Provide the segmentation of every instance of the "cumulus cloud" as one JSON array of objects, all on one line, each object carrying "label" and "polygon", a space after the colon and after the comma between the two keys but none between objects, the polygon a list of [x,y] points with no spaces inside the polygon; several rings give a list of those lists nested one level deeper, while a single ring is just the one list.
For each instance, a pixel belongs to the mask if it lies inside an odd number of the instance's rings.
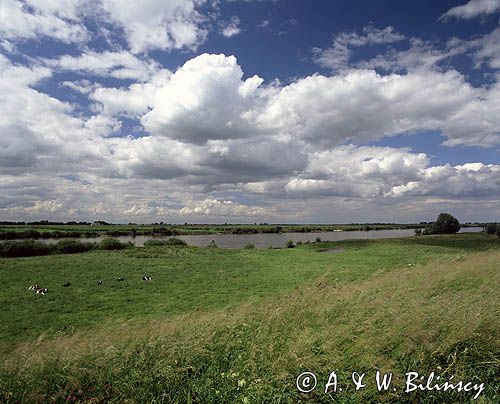
[{"label": "cumulus cloud", "polygon": [[226,139],[243,137],[256,132],[256,127],[249,122],[248,114],[258,101],[258,90],[263,80],[257,75],[242,81],[243,73],[234,56],[216,55],[203,54],[187,62],[173,74],[166,86],[159,90],[156,96],[152,110],[142,117],[141,122],[149,132],[174,139],[201,144],[209,140]]},{"label": "cumulus cloud", "polygon": [[464,19],[468,20],[476,17],[494,13],[500,11],[500,0],[469,0],[466,4],[459,6],[454,7],[449,10],[444,14],[441,17],[442,20],[446,20],[452,18],[460,19]]},{"label": "cumulus cloud", "polygon": [[388,148],[350,145],[336,148],[329,151],[317,153],[312,156],[308,167],[299,177],[292,178],[285,186],[285,192],[295,195],[306,195],[378,198],[434,195],[446,197],[463,196],[494,196],[500,191],[500,165],[475,163],[453,166],[448,164],[440,166],[431,166],[428,156],[423,153],[413,153],[406,149]]},{"label": "cumulus cloud", "polygon": [[[477,89],[468,84],[458,72],[450,70],[443,73],[431,70],[421,70],[402,75],[398,74],[380,75],[370,70],[352,70],[343,75],[329,76],[315,75],[301,79],[280,89],[271,99],[258,119],[261,126],[275,129],[323,146],[332,146],[348,139],[356,143],[365,142],[400,133],[413,133],[424,130],[441,130],[449,140],[449,144],[463,144],[485,146],[498,144],[500,123],[497,117],[498,107],[496,103],[499,88]],[[486,120],[480,122],[475,119],[474,112],[479,112]],[[462,126],[467,119],[471,119],[466,129]]]}]

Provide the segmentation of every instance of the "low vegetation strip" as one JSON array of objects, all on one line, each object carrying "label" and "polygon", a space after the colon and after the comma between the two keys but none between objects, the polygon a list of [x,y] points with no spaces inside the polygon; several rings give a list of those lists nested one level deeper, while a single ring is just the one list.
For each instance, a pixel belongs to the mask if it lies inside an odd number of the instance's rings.
[{"label": "low vegetation strip", "polygon": [[53,244],[49,244],[34,240],[30,240],[7,241],[0,243],[0,257],[25,257],[38,256],[52,254],[71,254],[84,252],[97,249],[108,250],[118,250],[132,247],[132,243],[123,243],[116,239],[112,238],[105,238],[98,243],[92,242],[84,242],[79,240],[69,239],[64,239]]},{"label": "low vegetation strip", "polygon": [[[499,324],[500,248],[497,238],[480,235],[424,236],[409,239],[318,243],[277,250],[225,250],[167,246],[157,246],[119,251],[94,251],[84,254],[0,260],[0,273],[4,287],[0,292],[2,304],[15,309],[1,315],[3,348],[0,375],[0,402],[123,402],[210,403],[237,402],[328,403],[332,399],[319,391],[303,396],[296,391],[294,380],[303,370],[312,370],[324,379],[334,369],[344,381],[349,372],[393,371],[398,391],[382,394],[371,388],[345,391],[341,398],[346,402],[469,402],[471,396],[457,393],[405,395],[400,388],[404,373],[413,370],[425,375],[434,370],[449,378],[480,380],[486,384],[480,402],[494,402],[500,393],[497,377],[500,370]],[[25,292],[26,284],[43,276],[50,292],[45,297]],[[342,254],[325,254],[318,251],[336,247],[345,249]],[[140,277],[147,270],[153,281],[144,284]],[[62,280],[71,281],[71,287],[60,288]],[[93,282],[99,277],[105,277],[103,286]],[[114,280],[121,275],[124,282]]]}]

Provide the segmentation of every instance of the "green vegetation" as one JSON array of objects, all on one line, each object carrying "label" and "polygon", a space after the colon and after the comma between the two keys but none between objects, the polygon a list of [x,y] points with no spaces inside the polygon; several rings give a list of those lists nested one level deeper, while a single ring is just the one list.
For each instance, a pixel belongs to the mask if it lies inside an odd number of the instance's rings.
[{"label": "green vegetation", "polygon": [[[1,222],[0,227],[0,240],[54,238],[77,238],[81,237],[90,238],[106,235],[113,237],[146,235],[151,236],[169,236],[199,234],[246,234],[269,233],[284,233],[295,232],[304,233],[338,231],[352,231],[424,228],[428,223],[410,224],[381,223],[371,224],[311,224],[307,225],[289,224],[278,224],[274,225],[266,224],[243,225],[237,224],[201,225],[193,224],[175,225],[159,223],[147,225],[128,224],[128,225],[101,223],[94,225],[87,223],[56,224],[49,222],[21,223],[15,223]],[[467,224],[471,226],[482,226],[482,224]]]},{"label": "green vegetation", "polygon": [[33,240],[7,241],[0,243],[0,257],[23,257],[38,256],[52,254],[68,254],[79,253],[96,249],[109,250],[118,250],[133,247],[133,243],[123,243],[116,239],[112,238],[103,238],[100,243],[90,242],[83,242],[79,240],[69,239],[64,239],[53,244],[49,244]]},{"label": "green vegetation", "polygon": [[[470,393],[440,393],[402,394],[401,386],[403,373],[414,369],[424,375],[437,370],[443,377],[484,382],[486,387],[478,402],[495,402],[500,393],[498,377],[500,370],[499,273],[500,243],[496,236],[476,233],[395,239],[305,243],[292,249],[230,250],[159,245],[115,251],[95,250],[79,254],[0,259],[0,303],[0,402],[44,402],[285,403],[327,403],[333,400],[319,391],[303,396],[295,390],[295,376],[309,369],[325,380],[331,370],[337,370],[343,388],[349,372],[358,371],[374,375],[375,369],[394,372],[397,392],[379,393],[371,386],[357,392],[351,386],[341,396],[344,403],[387,402],[470,402]],[[50,291],[45,295],[37,295],[26,289],[35,282]],[[151,282],[142,282],[144,275],[153,277]]]},{"label": "green vegetation", "polygon": [[498,234],[500,237],[500,224],[496,223],[489,223],[484,226],[484,231],[488,234]]},{"label": "green vegetation", "polygon": [[433,223],[426,226],[424,233],[427,234],[453,234],[458,233],[460,229],[460,225],[459,221],[455,217],[450,214],[446,213],[442,213],[438,215],[437,221]]},{"label": "green vegetation", "polygon": [[172,237],[167,240],[154,240],[156,239],[147,240],[144,244],[145,247],[164,246],[187,246],[187,243],[183,240],[182,240],[178,238]]}]

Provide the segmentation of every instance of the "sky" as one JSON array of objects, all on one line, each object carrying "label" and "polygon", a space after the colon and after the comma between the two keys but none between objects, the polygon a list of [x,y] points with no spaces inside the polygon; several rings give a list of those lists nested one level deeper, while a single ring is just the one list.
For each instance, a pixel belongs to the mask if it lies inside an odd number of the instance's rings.
[{"label": "sky", "polygon": [[0,220],[109,221],[119,223],[305,223],[408,222],[432,221],[440,212],[450,212],[463,221],[500,221],[500,0],[441,1],[279,0],[33,0],[0,0]]}]

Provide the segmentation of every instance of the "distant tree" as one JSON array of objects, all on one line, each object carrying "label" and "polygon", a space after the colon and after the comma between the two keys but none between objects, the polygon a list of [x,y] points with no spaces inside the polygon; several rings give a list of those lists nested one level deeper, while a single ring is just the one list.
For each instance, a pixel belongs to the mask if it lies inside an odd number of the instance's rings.
[{"label": "distant tree", "polygon": [[485,225],[484,229],[487,234],[494,234],[497,232],[499,225],[495,223],[490,223]]},{"label": "distant tree", "polygon": [[500,238],[500,223],[497,227],[496,231],[496,235]]},{"label": "distant tree", "polygon": [[460,229],[460,225],[459,221],[455,217],[448,213],[442,213],[438,215],[437,221],[427,226],[424,232],[426,234],[452,234],[457,233]]},{"label": "distant tree", "polygon": [[414,234],[415,232],[415,236],[419,236],[422,235],[422,229],[415,229]]}]

